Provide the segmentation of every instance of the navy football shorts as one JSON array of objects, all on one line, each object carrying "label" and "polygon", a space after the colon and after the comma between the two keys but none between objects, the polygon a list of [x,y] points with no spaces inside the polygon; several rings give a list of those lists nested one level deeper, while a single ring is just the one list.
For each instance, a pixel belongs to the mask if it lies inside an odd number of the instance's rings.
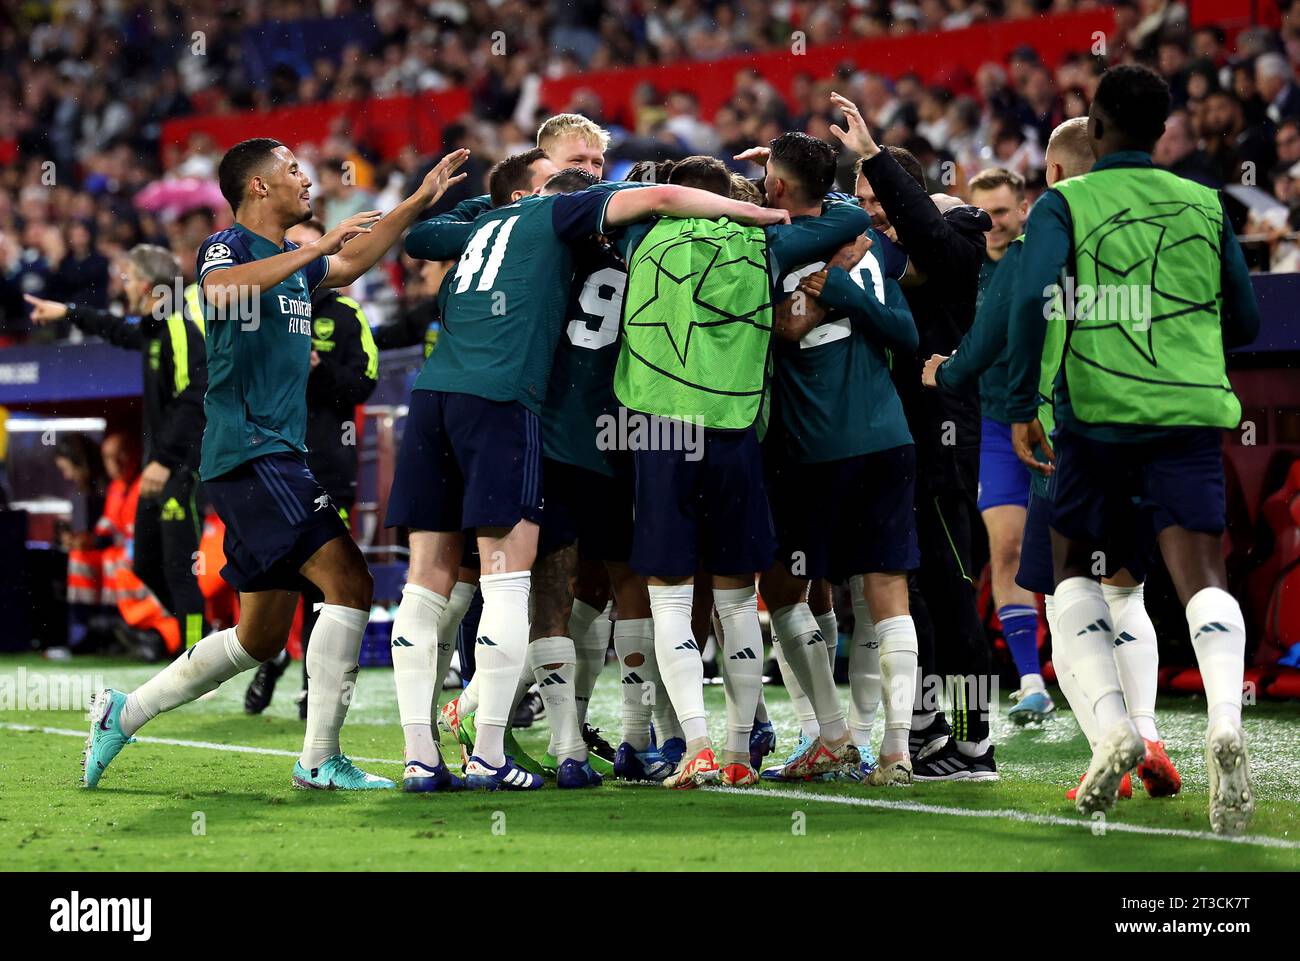
[{"label": "navy football shorts", "polygon": [[633,548],[629,566],[642,575],[670,578],[693,576],[701,566],[708,573],[726,576],[748,575],[768,569],[774,556],[775,538],[764,483],[761,450],[753,428],[737,431],[704,429],[696,450],[635,450],[635,510]]},{"label": "navy football shorts", "polygon": [[298,570],[329,540],[350,534],[329,494],[315,479],[302,456],[280,451],[250,460],[231,471],[203,483],[207,496],[226,528],[223,548],[227,561],[220,574],[235,590],[249,593],[268,590],[302,590],[309,586]]},{"label": "navy football shorts", "polygon": [[631,554],[634,500],[634,482],[630,462],[616,476],[608,476],[582,467],[546,458],[543,464],[544,512],[539,539],[538,557],[542,557],[576,542],[581,557],[595,561],[627,562]]},{"label": "navy football shorts", "polygon": [[542,513],[542,476],[540,422],[536,414],[518,402],[490,400],[467,394],[415,389],[411,397],[385,520],[386,527],[405,527],[412,530],[446,532],[489,527],[513,528],[521,519],[540,524]]},{"label": "navy football shorts", "polygon": [[837,583],[859,574],[901,572],[917,568],[920,562],[915,513],[916,462],[914,445],[908,445],[828,462],[806,464],[794,462],[775,452],[767,457],[768,492],[777,536],[779,561],[795,576],[811,579],[828,578]]},{"label": "navy football shorts", "polygon": [[1143,531],[1155,536],[1167,527],[1176,526],[1197,532],[1221,535],[1226,525],[1225,483],[1222,455],[1222,431],[1214,428],[1188,428],[1148,441],[1123,443],[1094,440],[1063,428],[1056,432],[1056,461],[1051,527],[1068,538],[1084,541],[1118,557],[1132,550],[1134,536]]}]

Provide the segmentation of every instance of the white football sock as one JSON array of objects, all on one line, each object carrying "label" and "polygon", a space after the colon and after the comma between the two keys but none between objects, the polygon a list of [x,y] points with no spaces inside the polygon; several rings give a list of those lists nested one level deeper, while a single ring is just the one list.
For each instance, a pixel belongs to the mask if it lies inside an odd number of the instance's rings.
[{"label": "white football sock", "polygon": [[1238,601],[1230,594],[1218,588],[1209,587],[1198,592],[1187,602],[1186,615],[1206,693],[1209,727],[1222,718],[1230,720],[1234,726],[1240,727],[1245,651],[1245,633],[1244,620]]},{"label": "white football sock", "polygon": [[606,606],[604,610],[599,610],[575,598],[569,621],[569,630],[575,644],[577,660],[577,670],[575,682],[575,694],[577,715],[579,726],[586,722],[590,698],[598,678],[604,666],[611,638],[612,626],[609,616],[610,606]]},{"label": "white football sock", "polygon": [[157,715],[190,702],[214,690],[222,683],[238,674],[256,667],[261,663],[246,652],[237,638],[237,629],[233,627],[208,635],[128,695],[120,716],[120,725],[124,734],[131,736],[142,726]]},{"label": "white football sock", "polygon": [[1055,598],[1051,594],[1044,597],[1046,618],[1052,641],[1052,661],[1058,684],[1068,703],[1080,728],[1092,748],[1098,743],[1097,724],[1090,705],[1080,689],[1069,660],[1067,646],[1063,642],[1056,616]]},{"label": "white football sock", "polygon": [[547,707],[547,718],[552,732],[550,751],[559,763],[572,758],[584,763],[589,757],[577,717],[575,678],[577,671],[577,656],[574,641],[566,636],[535,639],[529,646],[529,665],[541,696]]},{"label": "white football sock", "polygon": [[912,710],[916,686],[918,644],[914,621],[910,615],[900,615],[882,620],[875,624],[875,632],[879,642],[879,658],[885,714],[885,729],[880,753],[882,757],[908,753],[908,736],[912,722]]},{"label": "white football sock", "polygon": [[855,745],[870,745],[874,725],[881,700],[882,686],[879,644],[866,600],[861,595],[861,575],[853,579],[859,583],[854,589],[854,628],[848,662],[848,671],[850,687],[850,708],[849,721]]},{"label": "white football sock", "polygon": [[494,768],[504,764],[504,735],[512,716],[515,696],[527,658],[529,618],[530,571],[482,575],[479,585],[483,595],[483,609],[475,641],[476,674],[479,700],[475,722],[477,736],[473,753]]},{"label": "white football sock", "polygon": [[1115,640],[1113,652],[1129,716],[1144,739],[1158,741],[1160,736],[1154,719],[1158,680],[1159,656],[1155,628],[1145,607],[1143,584],[1132,587],[1103,584],[1103,593],[1111,612]]},{"label": "white football sock", "polygon": [[731,755],[742,755],[748,763],[749,742],[762,680],[763,651],[761,630],[758,619],[756,588],[752,586],[735,589],[713,589],[714,601],[723,631],[722,657],[726,664],[724,687],[726,695],[728,733],[726,752]]},{"label": "white football sock", "polygon": [[826,649],[826,652],[833,674],[838,647],[839,632],[838,619],[833,608],[829,611],[814,615]]},{"label": "white football sock", "polygon": [[812,703],[821,735],[827,743],[838,744],[848,736],[849,730],[838,696],[831,667],[825,656],[825,650],[819,624],[806,603],[799,603],[780,609],[772,614],[772,624],[787,662]]},{"label": "white football sock", "polygon": [[693,586],[688,583],[679,585],[649,585],[648,592],[653,616],[655,651],[662,683],[674,707],[685,738],[689,744],[697,744],[708,739],[707,718],[703,697],[703,667],[699,648],[692,632],[691,621]]},{"label": "white football sock", "polygon": [[654,652],[653,620],[649,619],[620,619],[613,624],[613,642],[618,659],[622,708],[622,740],[638,751],[646,751],[650,742],[650,728],[653,706],[662,693]]},{"label": "white football sock", "polygon": [[432,733],[432,711],[438,686],[437,663],[439,628],[448,600],[445,596],[417,585],[407,584],[403,589],[401,601],[392,625],[391,657],[401,724],[405,740],[405,759],[434,767],[441,760],[437,742]]},{"label": "white football sock", "polygon": [[762,681],[760,676],[760,685],[758,693],[758,699],[755,710],[755,723],[768,723],[770,720],[767,709],[764,689],[762,686]]},{"label": "white football sock", "polygon": [[305,662],[308,679],[308,707],[306,729],[300,762],[308,771],[317,768],[327,758],[341,753],[339,735],[355,692],[359,654],[370,612],[337,605],[323,604],[311,634]]},{"label": "white football sock", "polygon": [[458,703],[458,714],[462,717],[475,713],[478,707],[480,686],[478,682],[477,664],[476,660],[476,671],[460,695]]},{"label": "white football sock", "polygon": [[806,696],[793,669],[785,657],[780,640],[779,631],[774,622],[769,623],[773,641],[773,651],[793,710],[800,724],[802,734],[809,739],[814,739],[820,735],[820,729],[811,700]]},{"label": "white football sock", "polygon": [[477,583],[457,582],[451,592],[437,626],[437,656],[435,668],[435,681],[431,705],[431,715],[437,715],[439,696],[447,676],[452,658],[456,651],[456,644],[460,625],[470,605],[477,590]]},{"label": "white football sock", "polygon": [[1067,652],[1067,658],[1085,700],[1090,704],[1097,723],[1097,730],[1103,736],[1128,716],[1113,652],[1113,632],[1110,613],[1099,582],[1083,577],[1070,577],[1058,584],[1054,594],[1057,620],[1060,631],[1059,639]]}]

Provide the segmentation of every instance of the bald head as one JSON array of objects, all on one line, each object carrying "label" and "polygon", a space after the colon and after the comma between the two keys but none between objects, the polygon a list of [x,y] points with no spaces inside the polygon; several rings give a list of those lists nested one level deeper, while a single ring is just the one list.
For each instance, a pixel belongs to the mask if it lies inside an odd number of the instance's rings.
[{"label": "bald head", "polygon": [[1045,157],[1047,183],[1049,187],[1063,180],[1088,172],[1095,162],[1092,142],[1088,132],[1088,119],[1084,116],[1065,121],[1054,129],[1049,139]]}]

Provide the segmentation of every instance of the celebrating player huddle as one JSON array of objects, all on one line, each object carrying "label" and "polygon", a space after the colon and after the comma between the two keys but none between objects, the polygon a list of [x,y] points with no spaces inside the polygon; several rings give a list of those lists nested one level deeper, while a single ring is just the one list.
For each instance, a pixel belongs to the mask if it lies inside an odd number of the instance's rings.
[{"label": "celebrating player huddle", "polygon": [[[303,789],[393,789],[396,782],[358,770],[339,745],[372,596],[362,555],[303,459],[312,289],[351,284],[401,238],[413,258],[456,262],[441,285],[442,333],[415,382],[384,523],[410,532],[409,573],[392,631],[393,670],[405,746],[404,791],[594,788],[609,776],[677,788],[848,777],[871,787],[998,777],[984,705],[964,686],[954,696],[956,731],[920,696],[925,675],[989,673],[970,642],[969,534],[952,517],[996,459],[1024,477],[996,517],[1017,557],[1000,588],[1003,624],[1038,614],[1027,591],[1046,593],[1057,677],[1095,751],[1076,796],[1084,813],[1110,806],[1136,769],[1151,795],[1179,790],[1154,724],[1155,638],[1140,597],[1147,561],[1158,544],[1183,601],[1209,698],[1210,821],[1216,832],[1244,831],[1253,806],[1240,712],[1245,627],[1222,570],[1223,471],[1217,430],[1235,426],[1241,412],[1224,372],[1224,346],[1250,341],[1260,324],[1239,249],[1216,194],[1150,166],[1169,92],[1149,70],[1122,66],[1102,77],[1088,121],[1062,124],[1048,146],[1049,191],[992,265],[981,270],[989,215],[943,195],[927,196],[915,157],[877,147],[852,103],[835,97],[848,122],[834,134],[859,156],[857,200],[834,192],[836,153],[828,143],[794,132],[740,155],[766,165],[762,182],[744,181],[713,157],[637,166],[625,183],[600,181],[608,135],[585,117],[560,114],[541,126],[537,147],[493,166],[487,195],[415,222],[455,182],[467,151],[447,155],[408,199],[388,213],[362,211],[300,249],[283,234],[311,215],[307,180],[288,149],[272,140],[247,140],[226,153],[219,178],[237,221],[198,249],[209,371],[201,477],[227,530],[223,576],[240,592],[240,624],[208,636],[134,692],[104,691],[94,705],[83,780],[91,788],[143,723],[280,654],[301,591],[323,603],[308,646],[308,731],[292,782]],[[1110,283],[1108,272],[1159,261],[1143,329],[1073,308],[1062,291]],[[775,741],[763,698],[761,592],[782,672],[802,725],[799,746],[784,762],[759,770]],[[612,750],[585,721],[612,636],[622,697],[621,738]],[[483,593],[471,685],[438,712],[456,634],[476,587]],[[534,682],[546,704],[552,739],[542,759],[527,756],[509,730],[517,705]],[[710,740],[701,654],[713,619],[726,700],[725,742]],[[847,713],[832,672],[838,635],[829,587],[845,582],[853,600]],[[1050,715],[1033,648],[1022,665],[1022,716]],[[992,367],[1003,371],[1005,405],[985,410],[983,451],[973,382]],[[461,779],[442,758],[434,719],[465,746]],[[1156,255],[1149,223],[1178,236]]]}]

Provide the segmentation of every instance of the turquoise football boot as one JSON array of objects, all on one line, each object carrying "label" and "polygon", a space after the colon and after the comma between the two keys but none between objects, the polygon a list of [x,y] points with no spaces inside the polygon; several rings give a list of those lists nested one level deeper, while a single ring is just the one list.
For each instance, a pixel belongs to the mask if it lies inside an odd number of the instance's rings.
[{"label": "turquoise football boot", "polygon": [[126,693],[106,688],[96,696],[89,711],[90,727],[84,750],[82,785],[89,789],[95,788],[107,767],[124,746],[136,740],[122,732],[120,725],[120,715],[127,698]]},{"label": "turquoise football boot", "polygon": [[298,760],[294,766],[292,780],[294,788],[321,790],[373,790],[396,789],[395,781],[367,773],[356,767],[346,755],[338,754],[326,758],[318,767],[308,770]]}]

